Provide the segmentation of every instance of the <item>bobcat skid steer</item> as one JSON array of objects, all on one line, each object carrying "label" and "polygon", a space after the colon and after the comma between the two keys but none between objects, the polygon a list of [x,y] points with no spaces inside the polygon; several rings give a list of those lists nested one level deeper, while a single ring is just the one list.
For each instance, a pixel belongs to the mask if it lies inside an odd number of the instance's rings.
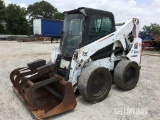
[{"label": "bobcat skid steer", "polygon": [[[138,82],[141,63],[141,48],[142,42],[140,38],[138,38],[139,26],[139,20],[135,18],[127,20],[126,22],[122,23],[115,24],[114,15],[110,12],[87,8],[82,7],[71,11],[64,12],[64,24],[62,34],[62,39],[60,43],[60,47],[54,47],[51,56],[51,60],[46,64],[46,60],[38,60],[27,64],[27,67],[20,68],[16,69],[11,72],[10,77],[14,90],[20,98],[26,105],[36,118],[39,119],[45,118],[51,116],[68,111],[73,110],[77,104],[76,101],[74,92],[78,90],[83,97],[87,100],[93,103],[99,102],[105,99],[109,92],[112,84],[112,82],[120,88],[124,90],[130,90],[134,88]],[[119,26],[119,29],[116,29],[116,26]]]}]

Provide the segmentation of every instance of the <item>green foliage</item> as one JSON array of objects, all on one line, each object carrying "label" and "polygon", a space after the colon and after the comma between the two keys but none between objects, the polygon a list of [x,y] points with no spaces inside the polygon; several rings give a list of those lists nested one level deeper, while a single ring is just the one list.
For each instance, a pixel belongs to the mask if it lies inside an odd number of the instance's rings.
[{"label": "green foliage", "polygon": [[146,25],[142,28],[147,34],[152,33],[154,33],[156,35],[160,35],[160,25],[155,23],[153,25],[152,22],[150,26],[146,26]]},{"label": "green foliage", "polygon": [[64,18],[63,19],[63,14],[59,12],[56,12],[53,17],[53,19],[58,20],[63,20]]},{"label": "green foliage", "polygon": [[28,34],[29,30],[29,26],[28,22],[26,18],[26,10],[25,8],[21,8],[21,7],[15,4],[9,4],[6,8],[6,14],[7,12],[6,21],[6,27],[10,35],[11,34],[16,34],[14,35],[21,34]]},{"label": "green foliage", "polygon": [[[7,6],[6,7],[3,0],[0,0],[0,34],[15,34],[13,35],[22,34],[30,34],[30,31],[32,31],[32,20],[35,18],[44,18],[48,19],[63,20],[63,14],[59,12],[58,11],[56,8],[49,3],[43,0],[39,2],[34,3],[33,5],[29,5],[27,9],[23,8],[18,5],[14,4],[10,4]],[[26,18],[26,16],[29,16],[30,20],[29,22]]]},{"label": "green foliage", "polygon": [[32,5],[29,5],[27,9],[27,13],[28,11],[29,18],[33,19],[36,18],[41,18],[52,19],[55,13],[58,12],[56,8],[49,3],[45,1],[39,1],[41,2],[37,2]]},{"label": "green foliage", "polygon": [[1,0],[0,1],[0,34],[4,34],[6,32],[5,25],[5,19],[6,15],[4,2]]}]

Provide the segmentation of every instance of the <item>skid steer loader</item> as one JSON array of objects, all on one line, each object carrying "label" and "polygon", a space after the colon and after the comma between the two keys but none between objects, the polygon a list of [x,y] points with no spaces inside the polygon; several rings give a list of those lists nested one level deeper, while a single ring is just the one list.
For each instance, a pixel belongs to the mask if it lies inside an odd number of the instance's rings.
[{"label": "skid steer loader", "polygon": [[[27,64],[27,67],[20,68],[16,69],[11,72],[10,77],[14,89],[17,94],[37,119],[40,119],[68,111],[73,110],[77,104],[76,101],[74,92],[78,90],[83,97],[87,100],[93,103],[99,102],[105,99],[109,92],[113,83],[123,90],[130,90],[134,88],[138,82],[141,63],[141,48],[142,42],[140,38],[138,38],[139,26],[139,20],[135,18],[127,20],[126,22],[122,23],[115,24],[114,15],[110,12],[82,7],[77,9],[65,12],[64,13],[64,24],[62,34],[62,39],[60,43],[60,47],[54,47],[51,56],[51,60],[46,64],[46,60],[37,60],[33,62]],[[119,29],[116,29],[116,26],[119,26]]]}]

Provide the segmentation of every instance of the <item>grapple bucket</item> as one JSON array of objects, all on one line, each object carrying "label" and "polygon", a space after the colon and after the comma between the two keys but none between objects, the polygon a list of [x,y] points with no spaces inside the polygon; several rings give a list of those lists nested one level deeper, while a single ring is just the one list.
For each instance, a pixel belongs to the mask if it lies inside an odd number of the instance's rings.
[{"label": "grapple bucket", "polygon": [[[39,68],[34,69],[30,70],[30,69],[26,67],[13,70],[10,75],[10,78],[13,85],[14,90],[19,97],[26,105],[36,118],[39,119],[45,118],[51,116],[68,111],[73,110],[77,104],[75,98],[74,92],[71,83],[64,80],[63,77],[57,75],[53,73],[55,66],[54,64],[50,65],[46,65]],[[52,73],[53,74],[48,74],[48,73]]]}]

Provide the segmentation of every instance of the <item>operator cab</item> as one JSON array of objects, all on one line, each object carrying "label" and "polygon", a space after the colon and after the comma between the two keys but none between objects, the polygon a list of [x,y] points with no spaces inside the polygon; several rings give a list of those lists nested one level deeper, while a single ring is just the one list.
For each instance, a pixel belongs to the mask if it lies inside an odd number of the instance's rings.
[{"label": "operator cab", "polygon": [[60,45],[61,52],[63,57],[67,59],[71,59],[75,50],[82,47],[87,45],[109,34],[115,31],[115,23],[113,14],[110,12],[108,12],[100,10],[93,9],[81,7],[81,8],[76,9],[71,11],[67,11],[63,13],[64,15],[64,23],[62,35],[62,39]]}]

